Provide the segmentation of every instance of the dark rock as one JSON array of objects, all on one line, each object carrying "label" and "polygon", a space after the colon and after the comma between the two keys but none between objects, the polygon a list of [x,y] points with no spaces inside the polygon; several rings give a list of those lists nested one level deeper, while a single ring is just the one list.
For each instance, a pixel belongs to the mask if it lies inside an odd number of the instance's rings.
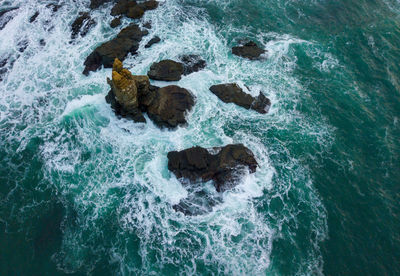
[{"label": "dark rock", "polygon": [[144,11],[156,9],[158,6],[158,1],[150,0],[151,1],[146,1],[142,3],[138,4]]},{"label": "dark rock", "polygon": [[39,43],[41,46],[45,46],[46,44],[45,40],[44,39],[40,39]]},{"label": "dark rock", "polygon": [[[112,76],[112,80],[109,79],[107,80],[111,88],[109,93],[106,98],[106,101],[111,104],[112,107],[117,114],[123,117],[126,117],[135,121],[136,122],[146,122],[139,107],[139,95],[138,89],[147,90],[150,84],[147,76],[133,76],[128,69],[123,68],[122,62],[117,59],[116,58],[113,67]],[[145,93],[147,91],[142,91]]]},{"label": "dark rock", "polygon": [[267,113],[269,108],[271,104],[269,99],[264,96],[262,92],[255,98],[250,95],[246,93],[235,83],[224,84],[214,85],[210,87],[210,91],[213,93],[225,103],[234,103],[238,105],[247,109],[252,109],[262,114]]},{"label": "dark rock", "polygon": [[1,11],[0,12],[0,30],[1,30],[6,26],[8,22],[12,20],[16,13],[12,11],[17,11],[18,9],[18,7],[13,7],[11,8],[7,8]]},{"label": "dark rock", "polygon": [[71,38],[74,39],[76,38],[79,33],[82,37],[86,35],[92,26],[96,23],[90,16],[88,12],[80,12],[79,15],[72,24],[72,31]]},{"label": "dark rock", "polygon": [[116,17],[118,18],[115,18],[111,21],[110,26],[113,28],[115,28],[121,25],[121,17]]},{"label": "dark rock", "polygon": [[145,46],[145,48],[150,48],[152,45],[157,43],[161,41],[161,39],[157,36],[153,37]]},{"label": "dark rock", "polygon": [[258,164],[251,151],[241,144],[236,144],[212,149],[219,152],[216,154],[212,154],[206,149],[197,146],[181,151],[173,151],[168,153],[168,169],[175,174],[177,178],[181,180],[184,184],[188,184],[183,180],[187,179],[191,182],[201,181],[206,182],[212,180],[217,191],[222,192],[230,189],[237,185],[240,173],[243,169],[247,169],[251,173],[255,173]]},{"label": "dark rock", "polygon": [[119,0],[114,6],[111,11],[111,15],[113,16],[122,15],[126,15],[131,7],[133,7],[137,5],[136,1],[126,0]]},{"label": "dark rock", "polygon": [[265,50],[264,50],[259,47],[258,47],[256,43],[252,41],[251,41],[241,46],[237,46],[232,48],[232,53],[235,55],[250,59],[250,60],[254,60],[259,58],[261,54],[265,53]]},{"label": "dark rock", "polygon": [[132,19],[137,19],[141,18],[144,14],[144,10],[141,6],[137,5],[133,7],[130,7],[127,13],[126,12],[126,16]]},{"label": "dark rock", "polygon": [[[211,212],[213,207],[221,203],[222,203],[222,197],[219,195],[211,194],[203,190],[198,191],[193,191],[195,192],[189,191],[188,197],[183,199],[177,204],[172,206],[176,212],[181,212],[188,216],[203,215],[207,213]],[[198,187],[194,188],[198,190]]]},{"label": "dark rock", "polygon": [[22,53],[25,51],[29,44],[29,41],[26,39],[22,39],[24,40],[19,41],[17,45],[18,49],[19,52]]},{"label": "dark rock", "polygon": [[90,71],[95,71],[99,69],[102,65],[106,68],[111,68],[113,64],[115,57],[122,61],[124,60],[128,53],[135,54],[139,46],[139,44],[143,36],[149,33],[146,31],[142,31],[137,24],[132,24],[122,30],[114,39],[104,43],[95,49],[87,58],[84,63],[85,67],[83,74],[88,75]]},{"label": "dark rock", "polygon": [[109,2],[113,2],[113,0],[91,0],[90,7],[90,9],[94,9],[98,8],[104,4]]},{"label": "dark rock", "polygon": [[110,104],[117,115],[131,119],[137,122],[146,122],[141,112],[147,112],[148,116],[154,121],[154,123],[161,127],[173,128],[186,123],[185,116],[186,111],[190,110],[194,104],[193,96],[185,89],[175,86],[169,86],[160,88],[150,85],[148,76],[133,76],[127,69],[123,68],[122,63],[116,58],[113,68],[112,80],[107,80],[112,89],[106,97],[106,101]]},{"label": "dark rock", "polygon": [[47,5],[46,4],[46,8],[51,9],[53,13],[54,12],[56,12],[60,9],[58,8],[61,8],[61,5],[53,4],[55,3],[51,3]]},{"label": "dark rock", "polygon": [[184,70],[183,64],[172,60],[162,60],[161,62],[155,63],[152,64],[148,73],[147,74],[150,78],[155,80],[170,81],[177,81],[181,79],[181,75],[183,74]]},{"label": "dark rock", "polygon": [[144,28],[151,29],[152,27],[150,20],[149,22],[145,22],[143,25]]},{"label": "dark rock", "polygon": [[35,14],[30,17],[29,22],[32,23],[34,22],[39,15],[40,13],[37,11],[36,10]]},{"label": "dark rock", "polygon": [[193,55],[184,55],[180,57],[181,62],[182,61],[184,68],[184,75],[187,75],[191,73],[199,71],[205,68],[206,66],[206,61],[201,58],[200,56],[191,54]]},{"label": "dark rock", "polygon": [[194,102],[194,98],[189,91],[183,88],[174,85],[163,87],[158,89],[156,94],[153,100],[149,104],[147,108],[147,113],[150,118],[154,121],[154,123],[161,127],[174,128],[180,125],[186,124],[185,113],[193,108]]}]

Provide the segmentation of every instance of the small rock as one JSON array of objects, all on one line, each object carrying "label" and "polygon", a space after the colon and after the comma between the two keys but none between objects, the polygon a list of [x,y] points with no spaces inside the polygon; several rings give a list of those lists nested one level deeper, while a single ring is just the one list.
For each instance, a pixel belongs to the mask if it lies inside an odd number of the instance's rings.
[{"label": "small rock", "polygon": [[161,39],[157,36],[153,37],[145,46],[145,48],[150,48],[152,45],[157,43],[161,41]]},{"label": "small rock", "polygon": [[86,34],[87,34],[91,27],[96,23],[90,16],[88,12],[80,12],[79,15],[72,24],[71,29],[72,27],[72,31],[71,38],[75,39],[79,33],[83,38]]},{"label": "small rock", "polygon": [[217,191],[222,192],[230,189],[237,185],[238,173],[242,169],[246,169],[251,173],[255,173],[258,164],[254,157],[253,153],[247,148],[241,144],[234,144],[212,149],[218,152],[217,154],[212,154],[206,149],[197,146],[181,151],[175,151],[169,152],[167,156],[168,160],[168,169],[175,174],[177,178],[181,180],[183,184],[187,185],[186,179],[193,183],[200,181],[205,182],[212,180]]},{"label": "small rock", "polygon": [[187,75],[201,70],[205,68],[206,66],[206,61],[202,59],[199,55],[195,55],[191,54],[192,55],[184,55],[180,57],[180,59],[182,62],[184,66],[184,75]]},{"label": "small rock", "polygon": [[110,26],[113,28],[115,28],[121,25],[121,17],[116,17],[118,18],[115,18],[111,21]]},{"label": "small rock", "polygon": [[94,9],[98,8],[104,4],[108,2],[114,1],[112,0],[91,0],[90,7],[90,9]]},{"label": "small rock", "polygon": [[250,60],[254,60],[259,58],[261,54],[265,53],[265,50],[264,50],[259,47],[258,47],[256,43],[252,41],[251,41],[249,42],[248,42],[242,46],[237,46],[232,48],[232,53],[235,55],[250,59]]},{"label": "small rock", "polygon": [[151,29],[152,27],[151,23],[149,20],[147,23],[146,21],[143,25],[144,28]]},{"label": "small rock", "polygon": [[46,4],[46,8],[48,8],[52,10],[52,12],[57,12],[59,9],[60,7],[61,9],[61,5],[53,4],[55,3],[51,3],[47,5]]},{"label": "small rock", "polygon": [[39,15],[39,12],[37,11],[36,10],[35,14],[30,17],[29,22],[32,23],[34,22]]},{"label": "small rock", "polygon": [[150,68],[150,70],[147,74],[150,78],[155,80],[170,81],[176,81],[180,80],[184,70],[183,64],[172,60],[163,60],[157,63],[153,63]]},{"label": "small rock", "polygon": [[262,92],[255,98],[250,95],[246,93],[235,83],[224,84],[214,85],[210,87],[210,91],[213,93],[225,103],[234,103],[238,105],[247,109],[252,109],[258,112],[263,114],[267,113],[271,104],[270,100],[264,96]]},{"label": "small rock", "polygon": [[129,8],[133,7],[137,5],[136,1],[126,0],[119,0],[114,6],[111,11],[111,15],[113,16],[122,15],[126,15],[128,12]]}]

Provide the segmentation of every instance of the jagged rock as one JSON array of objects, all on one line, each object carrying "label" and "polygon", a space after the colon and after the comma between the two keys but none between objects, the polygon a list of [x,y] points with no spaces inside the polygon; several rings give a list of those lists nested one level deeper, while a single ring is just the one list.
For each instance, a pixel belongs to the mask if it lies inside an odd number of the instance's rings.
[{"label": "jagged rock", "polygon": [[79,33],[83,38],[86,34],[87,34],[90,29],[96,22],[90,16],[88,12],[80,12],[79,15],[72,24],[72,31],[71,38],[74,39],[76,38]]},{"label": "jagged rock", "polygon": [[113,28],[115,28],[121,25],[121,17],[116,17],[118,18],[115,18],[111,21],[110,26]]},{"label": "jagged rock", "polygon": [[182,61],[184,68],[184,75],[187,75],[191,73],[199,71],[205,68],[206,66],[206,61],[202,59],[199,55],[195,55],[191,54],[192,55],[184,55],[180,57],[181,62]]},{"label": "jagged rock", "polygon": [[34,15],[31,16],[29,20],[30,23],[33,23],[39,15],[40,14],[37,10],[34,14]]},{"label": "jagged rock", "polygon": [[263,114],[267,113],[271,104],[270,100],[261,92],[258,97],[253,97],[245,92],[235,83],[224,84],[214,85],[210,87],[210,91],[213,93],[225,103],[234,103],[238,105],[247,109],[252,109],[258,112]]},{"label": "jagged rock", "polygon": [[157,93],[153,100],[147,108],[147,114],[158,126],[170,128],[174,128],[180,125],[186,124],[185,113],[193,107],[194,103],[194,98],[189,91],[183,88],[179,87],[175,85],[171,85],[157,89]]},{"label": "jagged rock", "polygon": [[149,33],[146,31],[142,31],[137,24],[132,24],[122,30],[114,39],[104,43],[95,49],[87,58],[84,63],[85,67],[83,74],[88,75],[90,71],[95,71],[99,69],[102,65],[106,68],[111,68],[113,64],[115,57],[122,61],[124,60],[128,53],[135,54],[139,46],[139,44],[143,36]]},{"label": "jagged rock", "polygon": [[157,36],[153,37],[145,46],[145,48],[150,48],[152,45],[157,43],[161,41],[161,39]]},{"label": "jagged rock", "polygon": [[147,22],[146,21],[143,25],[144,28],[151,29],[152,28],[151,21]]},{"label": "jagged rock", "polygon": [[241,169],[246,169],[251,173],[255,173],[258,164],[254,157],[253,153],[247,148],[241,144],[235,144],[212,149],[219,152],[216,154],[212,154],[206,149],[197,146],[181,151],[175,151],[169,152],[167,156],[168,160],[168,169],[175,174],[177,178],[181,180],[183,184],[187,184],[186,179],[195,184],[198,180],[205,182],[212,180],[217,191],[222,192],[232,188],[237,184],[238,177]]},{"label": "jagged rock", "polygon": [[261,54],[265,53],[265,50],[264,50],[259,47],[258,47],[256,43],[252,41],[251,41],[241,46],[237,46],[232,48],[232,53],[235,55],[250,59],[252,60],[257,59],[259,58]]},{"label": "jagged rock", "polygon": [[111,88],[111,93],[106,97],[107,102],[111,103],[113,108],[119,115],[133,119],[136,122],[147,122],[143,116],[139,107],[139,89],[148,89],[149,85],[149,80],[147,76],[133,76],[130,71],[124,68],[121,61],[116,58],[113,65],[112,76],[112,80],[108,79],[107,80]]},{"label": "jagged rock", "polygon": [[183,64],[172,60],[163,60],[157,63],[154,63],[151,65],[150,70],[147,74],[150,78],[155,80],[170,81],[176,81],[180,80],[184,70]]},{"label": "jagged rock", "polygon": [[47,4],[46,7],[47,8],[51,9],[53,13],[54,12],[57,12],[62,5],[54,4],[56,3],[49,3],[51,4]]},{"label": "jagged rock", "polygon": [[186,89],[175,86],[169,86],[160,88],[150,85],[148,76],[133,76],[127,69],[123,68],[122,64],[117,58],[114,63],[112,75],[112,80],[107,79],[112,89],[106,97],[106,101],[110,103],[115,112],[120,116],[132,119],[136,122],[146,122],[141,112],[147,112],[148,116],[154,121],[154,123],[161,127],[173,128],[186,123],[185,116],[186,111],[190,110],[194,104],[193,96]]}]

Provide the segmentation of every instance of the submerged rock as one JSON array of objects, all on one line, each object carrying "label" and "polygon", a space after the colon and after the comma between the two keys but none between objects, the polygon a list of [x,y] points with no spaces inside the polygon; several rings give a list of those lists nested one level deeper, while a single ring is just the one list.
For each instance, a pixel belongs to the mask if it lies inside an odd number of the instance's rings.
[{"label": "submerged rock", "polygon": [[161,39],[157,36],[153,37],[145,46],[145,48],[150,48],[152,45],[157,43],[161,41]]},{"label": "submerged rock", "polygon": [[181,151],[173,151],[168,153],[168,169],[175,174],[177,178],[181,180],[185,184],[185,178],[191,182],[201,181],[206,182],[212,180],[217,191],[222,192],[230,189],[236,185],[240,174],[241,169],[247,170],[251,173],[255,173],[258,164],[254,157],[253,153],[247,148],[241,144],[234,144],[212,149],[219,152],[216,154],[212,154],[206,149],[197,146]]},{"label": "submerged rock", "polygon": [[72,27],[72,31],[71,38],[75,39],[79,33],[82,37],[86,35],[90,29],[96,22],[91,17],[88,12],[80,12],[79,15],[72,24],[71,29]]},{"label": "submerged rock", "polygon": [[179,81],[184,71],[184,69],[183,64],[172,60],[162,60],[162,61],[155,63],[152,64],[148,73],[147,74],[150,78],[154,80],[169,81]]},{"label": "submerged rock", "polygon": [[259,58],[261,54],[265,53],[265,50],[264,50],[258,46],[255,42],[251,41],[241,46],[237,46],[232,48],[232,53],[235,55],[254,60]]},{"label": "submerged rock", "polygon": [[104,4],[109,2],[113,2],[115,0],[91,0],[90,7],[90,9],[94,9],[98,8]]},{"label": "submerged rock", "polygon": [[137,5],[136,1],[124,0],[119,0],[114,6],[111,11],[111,15],[113,16],[122,15],[126,15],[129,9],[129,8],[133,7]]},{"label": "submerged rock", "polygon": [[188,55],[184,55],[180,57],[180,59],[182,62],[184,66],[184,75],[186,75],[190,74],[194,72],[197,72],[205,68],[206,66],[206,61],[201,58],[201,56],[192,54]]},{"label": "submerged rock", "polygon": [[235,83],[230,83],[226,84],[212,85],[209,90],[224,102],[227,103],[234,103],[238,105],[247,109],[252,109],[258,112],[263,114],[267,113],[271,104],[270,100],[261,92],[258,97],[254,97],[246,93]]},{"label": "submerged rock", "polygon": [[88,75],[90,71],[95,71],[99,69],[102,65],[106,68],[111,68],[113,64],[115,57],[122,61],[124,60],[128,53],[135,54],[139,46],[139,44],[143,36],[149,33],[146,31],[142,31],[137,24],[132,24],[122,30],[114,39],[104,43],[95,49],[86,59],[84,63],[85,67],[83,74]]},{"label": "submerged rock", "polygon": [[13,8],[7,8],[1,11],[0,12],[0,30],[1,30],[6,26],[9,21],[11,21],[16,14],[16,11],[20,8],[16,7],[11,7]]},{"label": "submerged rock", "polygon": [[110,103],[115,112],[120,116],[132,119],[136,122],[146,122],[141,112],[147,112],[148,116],[153,120],[155,124],[161,127],[173,128],[179,125],[186,124],[185,113],[193,107],[194,103],[194,99],[190,92],[183,88],[176,86],[169,86],[160,88],[150,85],[148,76],[134,76],[127,69],[123,68],[122,64],[117,58],[114,63],[112,74],[112,80],[107,79],[112,89],[106,97],[106,101]]}]

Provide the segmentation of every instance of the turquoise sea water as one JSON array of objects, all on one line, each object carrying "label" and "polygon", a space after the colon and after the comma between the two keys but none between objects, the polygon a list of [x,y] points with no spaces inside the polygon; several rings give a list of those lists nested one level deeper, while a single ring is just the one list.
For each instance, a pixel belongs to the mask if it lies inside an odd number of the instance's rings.
[{"label": "turquoise sea water", "polygon": [[[7,57],[7,72],[0,83],[0,275],[322,275],[400,275],[400,49],[400,3],[396,1],[365,1],[167,0],[157,9],[146,13],[143,22],[151,20],[153,28],[141,44],[138,55],[128,57],[123,64],[136,74],[145,74],[153,62],[192,53],[201,55],[208,63],[207,69],[184,77],[177,84],[190,90],[196,97],[196,105],[188,115],[188,126],[171,131],[161,130],[150,122],[145,125],[117,119],[103,98],[109,90],[106,79],[111,73],[110,69],[103,69],[86,77],[82,74],[84,58],[98,45],[116,35],[118,31],[109,27],[111,4],[91,13],[98,23],[87,36],[70,43],[70,26],[80,11],[87,9],[88,1],[61,0],[62,7],[55,13],[45,7],[51,1],[0,1],[0,8],[18,6],[14,17],[0,32],[0,61]],[[255,174],[246,176],[237,188],[223,195],[223,203],[206,215],[187,217],[171,208],[188,193],[167,169],[167,152],[197,145],[204,147],[222,146],[229,143],[242,143],[252,150],[260,166]],[[237,82],[250,87],[250,93],[256,96],[261,89],[272,101],[270,113],[263,115],[221,102],[207,88],[220,82]],[[249,61],[231,55],[230,48],[243,38],[253,39],[268,50],[265,60]],[[143,46],[156,34],[163,40],[148,49]],[[35,22],[27,23],[37,9],[41,12]],[[23,44],[28,45],[24,52],[18,51]],[[161,87],[167,83],[153,82]]]}]

